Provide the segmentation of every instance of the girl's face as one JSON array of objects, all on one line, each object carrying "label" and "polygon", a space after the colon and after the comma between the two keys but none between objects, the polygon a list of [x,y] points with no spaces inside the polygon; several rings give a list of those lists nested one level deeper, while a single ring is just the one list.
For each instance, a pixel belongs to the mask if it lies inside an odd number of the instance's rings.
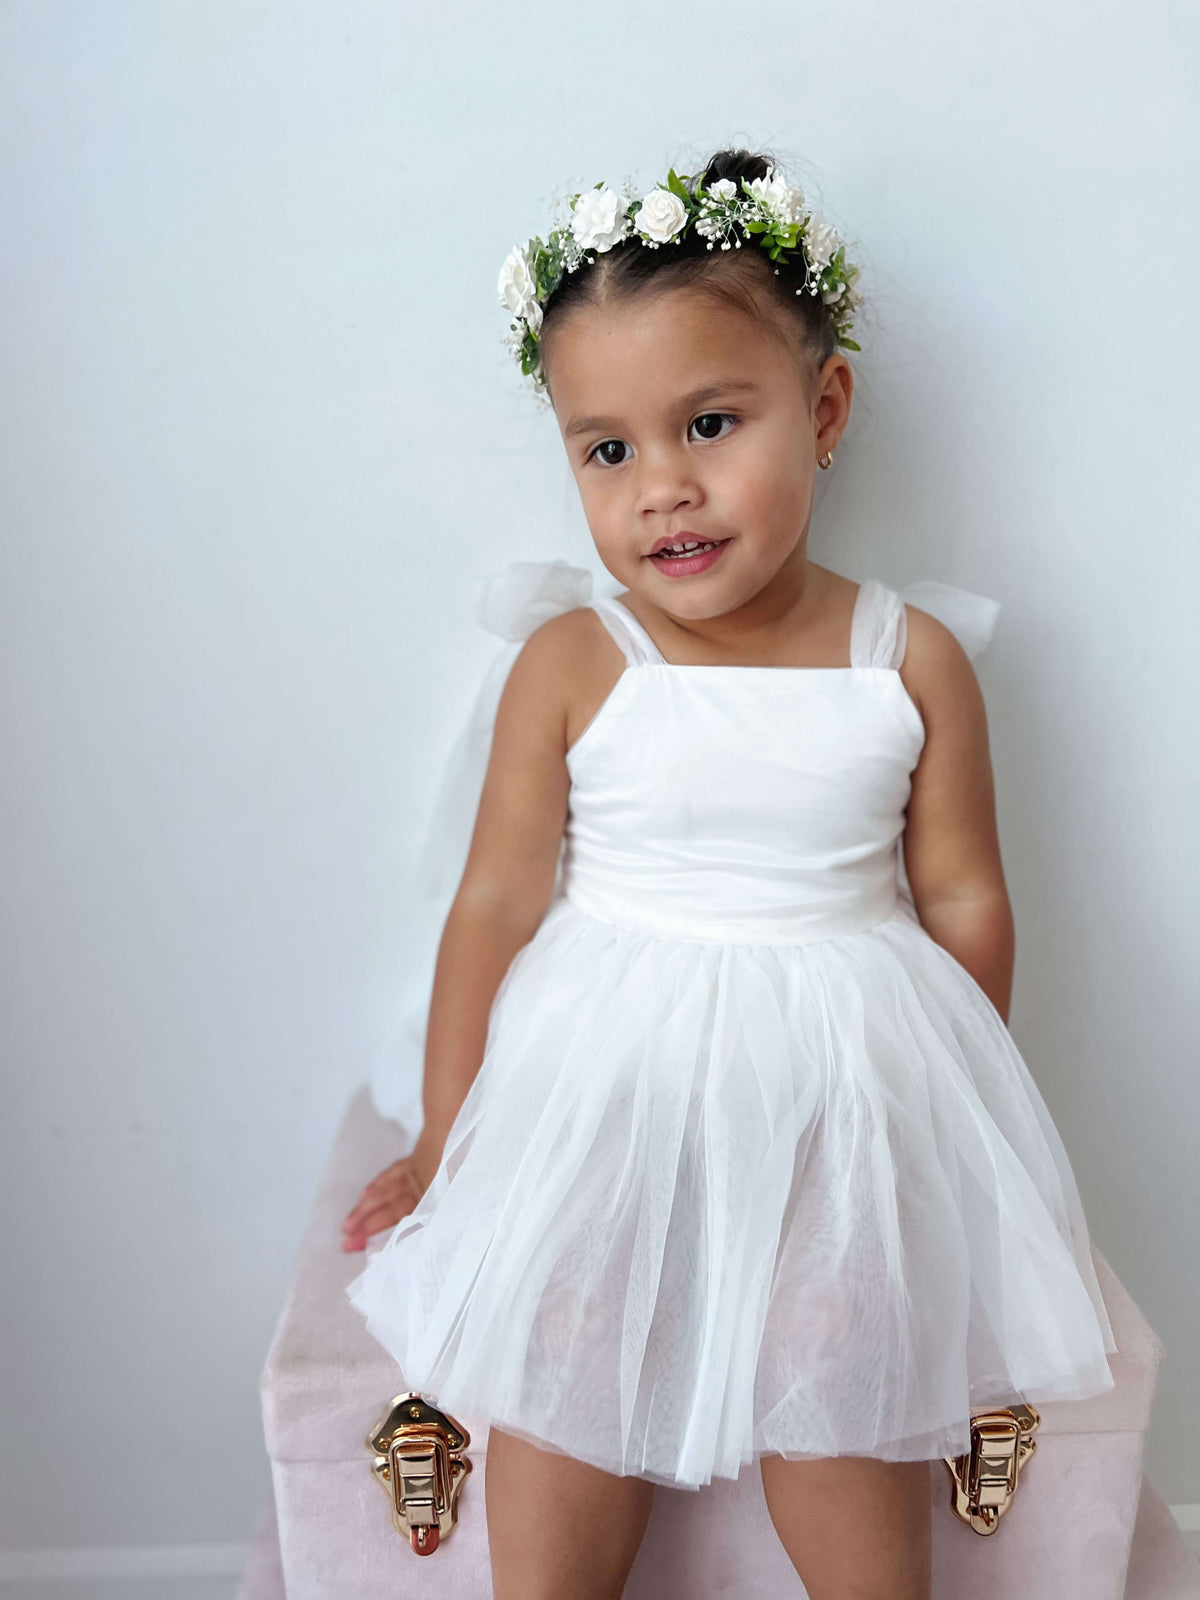
[{"label": "girl's face", "polygon": [[[616,579],[672,616],[696,620],[725,614],[769,589],[785,606],[801,592],[817,458],[836,446],[848,417],[852,384],[850,366],[840,352],[830,357],[811,387],[786,331],[690,287],[644,294],[603,306],[576,306],[552,327],[542,354],[551,397],[592,535],[603,564]],[[658,553],[664,544],[696,541],[717,547],[682,558]]]}]

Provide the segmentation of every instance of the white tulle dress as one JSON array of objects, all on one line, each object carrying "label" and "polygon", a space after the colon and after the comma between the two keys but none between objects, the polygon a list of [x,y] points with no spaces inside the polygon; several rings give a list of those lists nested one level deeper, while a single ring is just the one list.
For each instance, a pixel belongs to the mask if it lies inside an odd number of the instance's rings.
[{"label": "white tulle dress", "polygon": [[[800,1459],[844,1454],[923,1460],[967,1451],[972,1408],[1096,1395],[1114,1385],[1106,1355],[1115,1349],[1072,1168],[1045,1104],[1000,1015],[969,973],[919,926],[898,848],[924,724],[901,680],[907,601],[940,615],[973,655],[989,639],[997,604],[948,585],[862,583],[856,603],[848,668],[670,665],[616,595],[590,600],[591,574],[562,562],[514,563],[482,589],[477,612],[493,630],[518,640],[555,612],[589,602],[625,654],[628,668],[567,755],[572,788],[557,888],[538,931],[516,954],[495,995],[481,1067],[448,1136],[440,1168],[416,1209],[390,1232],[347,1293],[399,1365],[403,1382],[447,1409],[610,1471],[695,1488],[769,1451]],[[499,690],[515,650],[496,662],[452,763],[436,816],[426,885],[445,894],[464,854]],[[420,1028],[415,1029],[408,1072],[376,1075],[380,1109],[419,1127]]]}]

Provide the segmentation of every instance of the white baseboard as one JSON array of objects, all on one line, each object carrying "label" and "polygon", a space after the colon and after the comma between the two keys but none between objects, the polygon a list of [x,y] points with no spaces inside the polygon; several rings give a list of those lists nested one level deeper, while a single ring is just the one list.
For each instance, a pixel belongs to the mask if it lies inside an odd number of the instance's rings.
[{"label": "white baseboard", "polygon": [[1181,1531],[1188,1548],[1200,1557],[1200,1503],[1197,1504],[1176,1504],[1169,1507],[1173,1517]]},{"label": "white baseboard", "polygon": [[250,1554],[250,1544],[201,1544],[148,1546],[31,1548],[0,1550],[0,1583],[37,1580],[77,1580],[239,1576],[243,1570]]}]

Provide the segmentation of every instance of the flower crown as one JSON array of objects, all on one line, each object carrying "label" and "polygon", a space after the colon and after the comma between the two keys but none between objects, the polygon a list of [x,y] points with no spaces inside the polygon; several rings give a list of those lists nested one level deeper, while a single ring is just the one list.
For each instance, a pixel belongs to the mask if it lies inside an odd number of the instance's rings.
[{"label": "flower crown", "polygon": [[773,261],[799,262],[804,268],[804,285],[795,292],[817,295],[831,308],[838,346],[858,351],[861,347],[850,336],[853,317],[863,301],[856,284],[860,268],[846,260],[845,246],[835,229],[808,210],[802,192],[772,170],[767,177],[736,182],[727,178],[705,185],[702,177],[680,176],[671,168],[666,181],[640,196],[628,182],[622,196],[600,182],[592,190],[568,196],[569,217],[552,228],[545,240],[535,237],[511,250],[501,269],[497,285],[500,302],[514,317],[504,341],[539,394],[546,393],[539,346],[543,309],[565,276],[631,236],[651,250],[680,242],[691,233],[705,239],[708,250],[730,250],[754,242]]}]

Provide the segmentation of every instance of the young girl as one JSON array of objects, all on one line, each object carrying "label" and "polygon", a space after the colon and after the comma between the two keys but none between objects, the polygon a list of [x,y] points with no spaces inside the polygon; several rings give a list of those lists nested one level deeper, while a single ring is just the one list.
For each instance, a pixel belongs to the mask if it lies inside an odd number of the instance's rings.
[{"label": "young girl", "polygon": [[502,687],[469,855],[441,937],[428,1013],[421,1136],[411,1154],[369,1185],[343,1226],[348,1250],[393,1227],[348,1293],[414,1388],[454,1413],[490,1421],[485,1491],[496,1600],[617,1598],[639,1547],[656,1483],[696,1487],[758,1460],[770,1516],[812,1600],[925,1600],[930,1586],[930,1462],[967,1452],[972,1408],[1094,1395],[1111,1387],[1111,1338],[1073,1173],[1048,1111],[1006,1027],[1014,937],[997,842],[984,704],[967,654],[954,631],[877,580],[856,583],[807,558],[814,479],[830,462],[850,416],[856,273],[840,241],[763,157],[733,150],[637,199],[599,187],[576,198],[565,225],[511,254],[500,279],[522,368],[551,401],[600,560],[622,592],[551,615],[526,638]]}]

